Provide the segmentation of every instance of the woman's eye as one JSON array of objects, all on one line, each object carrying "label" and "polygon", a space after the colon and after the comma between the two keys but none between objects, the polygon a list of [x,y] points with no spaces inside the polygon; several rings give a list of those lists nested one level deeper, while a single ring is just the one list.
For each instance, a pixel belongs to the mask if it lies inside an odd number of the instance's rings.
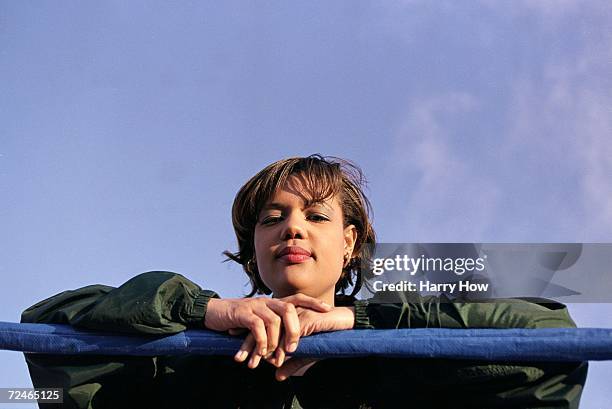
[{"label": "woman's eye", "polygon": [[327,217],[317,214],[313,214],[309,216],[312,219],[319,221],[327,221],[328,219]]},{"label": "woman's eye", "polygon": [[[281,220],[283,218],[279,216],[272,216],[264,219],[261,223],[262,225],[266,225],[273,224]],[[329,221],[329,219],[325,216],[317,214],[313,214],[308,216],[308,219],[319,222],[325,221]]]},{"label": "woman's eye", "polygon": [[267,217],[269,218],[265,218],[261,223],[262,224],[271,224],[279,220],[281,218],[279,217]]}]

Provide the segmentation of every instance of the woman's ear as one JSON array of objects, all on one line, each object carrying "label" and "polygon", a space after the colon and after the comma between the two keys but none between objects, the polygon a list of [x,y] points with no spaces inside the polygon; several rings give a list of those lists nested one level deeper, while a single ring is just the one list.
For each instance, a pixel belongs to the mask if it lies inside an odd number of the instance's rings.
[{"label": "woman's ear", "polygon": [[345,253],[348,253],[350,258],[353,252],[357,238],[357,228],[352,224],[344,228],[344,238],[345,246],[344,244]]}]

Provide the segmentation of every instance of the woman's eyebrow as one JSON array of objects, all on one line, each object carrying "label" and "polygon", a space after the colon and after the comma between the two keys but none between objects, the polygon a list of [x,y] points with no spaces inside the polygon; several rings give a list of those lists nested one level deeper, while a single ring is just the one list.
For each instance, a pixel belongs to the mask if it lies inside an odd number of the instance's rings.
[{"label": "woman's eyebrow", "polygon": [[[334,211],[331,206],[323,202],[318,201],[316,202],[310,201],[306,201],[302,210],[312,207],[319,206],[323,207],[332,213],[334,213]],[[262,210],[282,210],[286,208],[287,206],[277,202],[272,202],[265,205]]]},{"label": "woman's eyebrow", "polygon": [[308,208],[318,206],[322,207],[328,210],[329,212],[334,213],[334,211],[331,206],[330,207],[327,203],[320,201],[314,202],[310,202],[305,203],[305,208]]}]

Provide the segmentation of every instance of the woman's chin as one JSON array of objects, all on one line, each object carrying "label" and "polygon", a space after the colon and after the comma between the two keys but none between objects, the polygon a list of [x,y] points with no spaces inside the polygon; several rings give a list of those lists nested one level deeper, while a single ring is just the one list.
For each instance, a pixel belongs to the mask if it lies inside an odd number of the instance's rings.
[{"label": "woman's chin", "polygon": [[289,281],[294,280],[301,281],[304,276],[311,276],[315,275],[313,267],[310,263],[300,263],[298,264],[283,264],[276,266],[277,273],[274,275],[277,277],[284,277],[282,278]]},{"label": "woman's chin", "polygon": [[286,277],[287,279],[282,281],[281,287],[288,293],[293,294],[300,293],[307,294],[308,290],[312,285],[311,281],[305,277]]},{"label": "woman's chin", "polygon": [[285,294],[285,296],[292,295],[298,293],[309,295],[311,289],[313,284],[312,279],[313,276],[304,271],[284,271],[275,276],[278,277],[274,286],[279,290],[273,292],[276,294]]}]

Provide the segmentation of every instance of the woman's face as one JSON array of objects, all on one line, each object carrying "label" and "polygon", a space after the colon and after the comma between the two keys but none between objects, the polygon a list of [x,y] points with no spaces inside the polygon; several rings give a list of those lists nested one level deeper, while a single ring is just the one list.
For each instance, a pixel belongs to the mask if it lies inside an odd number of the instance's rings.
[{"label": "woman's face", "polygon": [[254,235],[257,266],[261,277],[266,286],[273,291],[275,298],[300,293],[321,299],[332,305],[335,292],[335,285],[341,275],[346,252],[351,254],[356,240],[356,228],[352,225],[344,227],[342,209],[336,197],[321,203],[308,204],[308,192],[302,192],[300,178],[294,175],[288,178],[287,183],[278,190],[263,208],[258,217]]}]

